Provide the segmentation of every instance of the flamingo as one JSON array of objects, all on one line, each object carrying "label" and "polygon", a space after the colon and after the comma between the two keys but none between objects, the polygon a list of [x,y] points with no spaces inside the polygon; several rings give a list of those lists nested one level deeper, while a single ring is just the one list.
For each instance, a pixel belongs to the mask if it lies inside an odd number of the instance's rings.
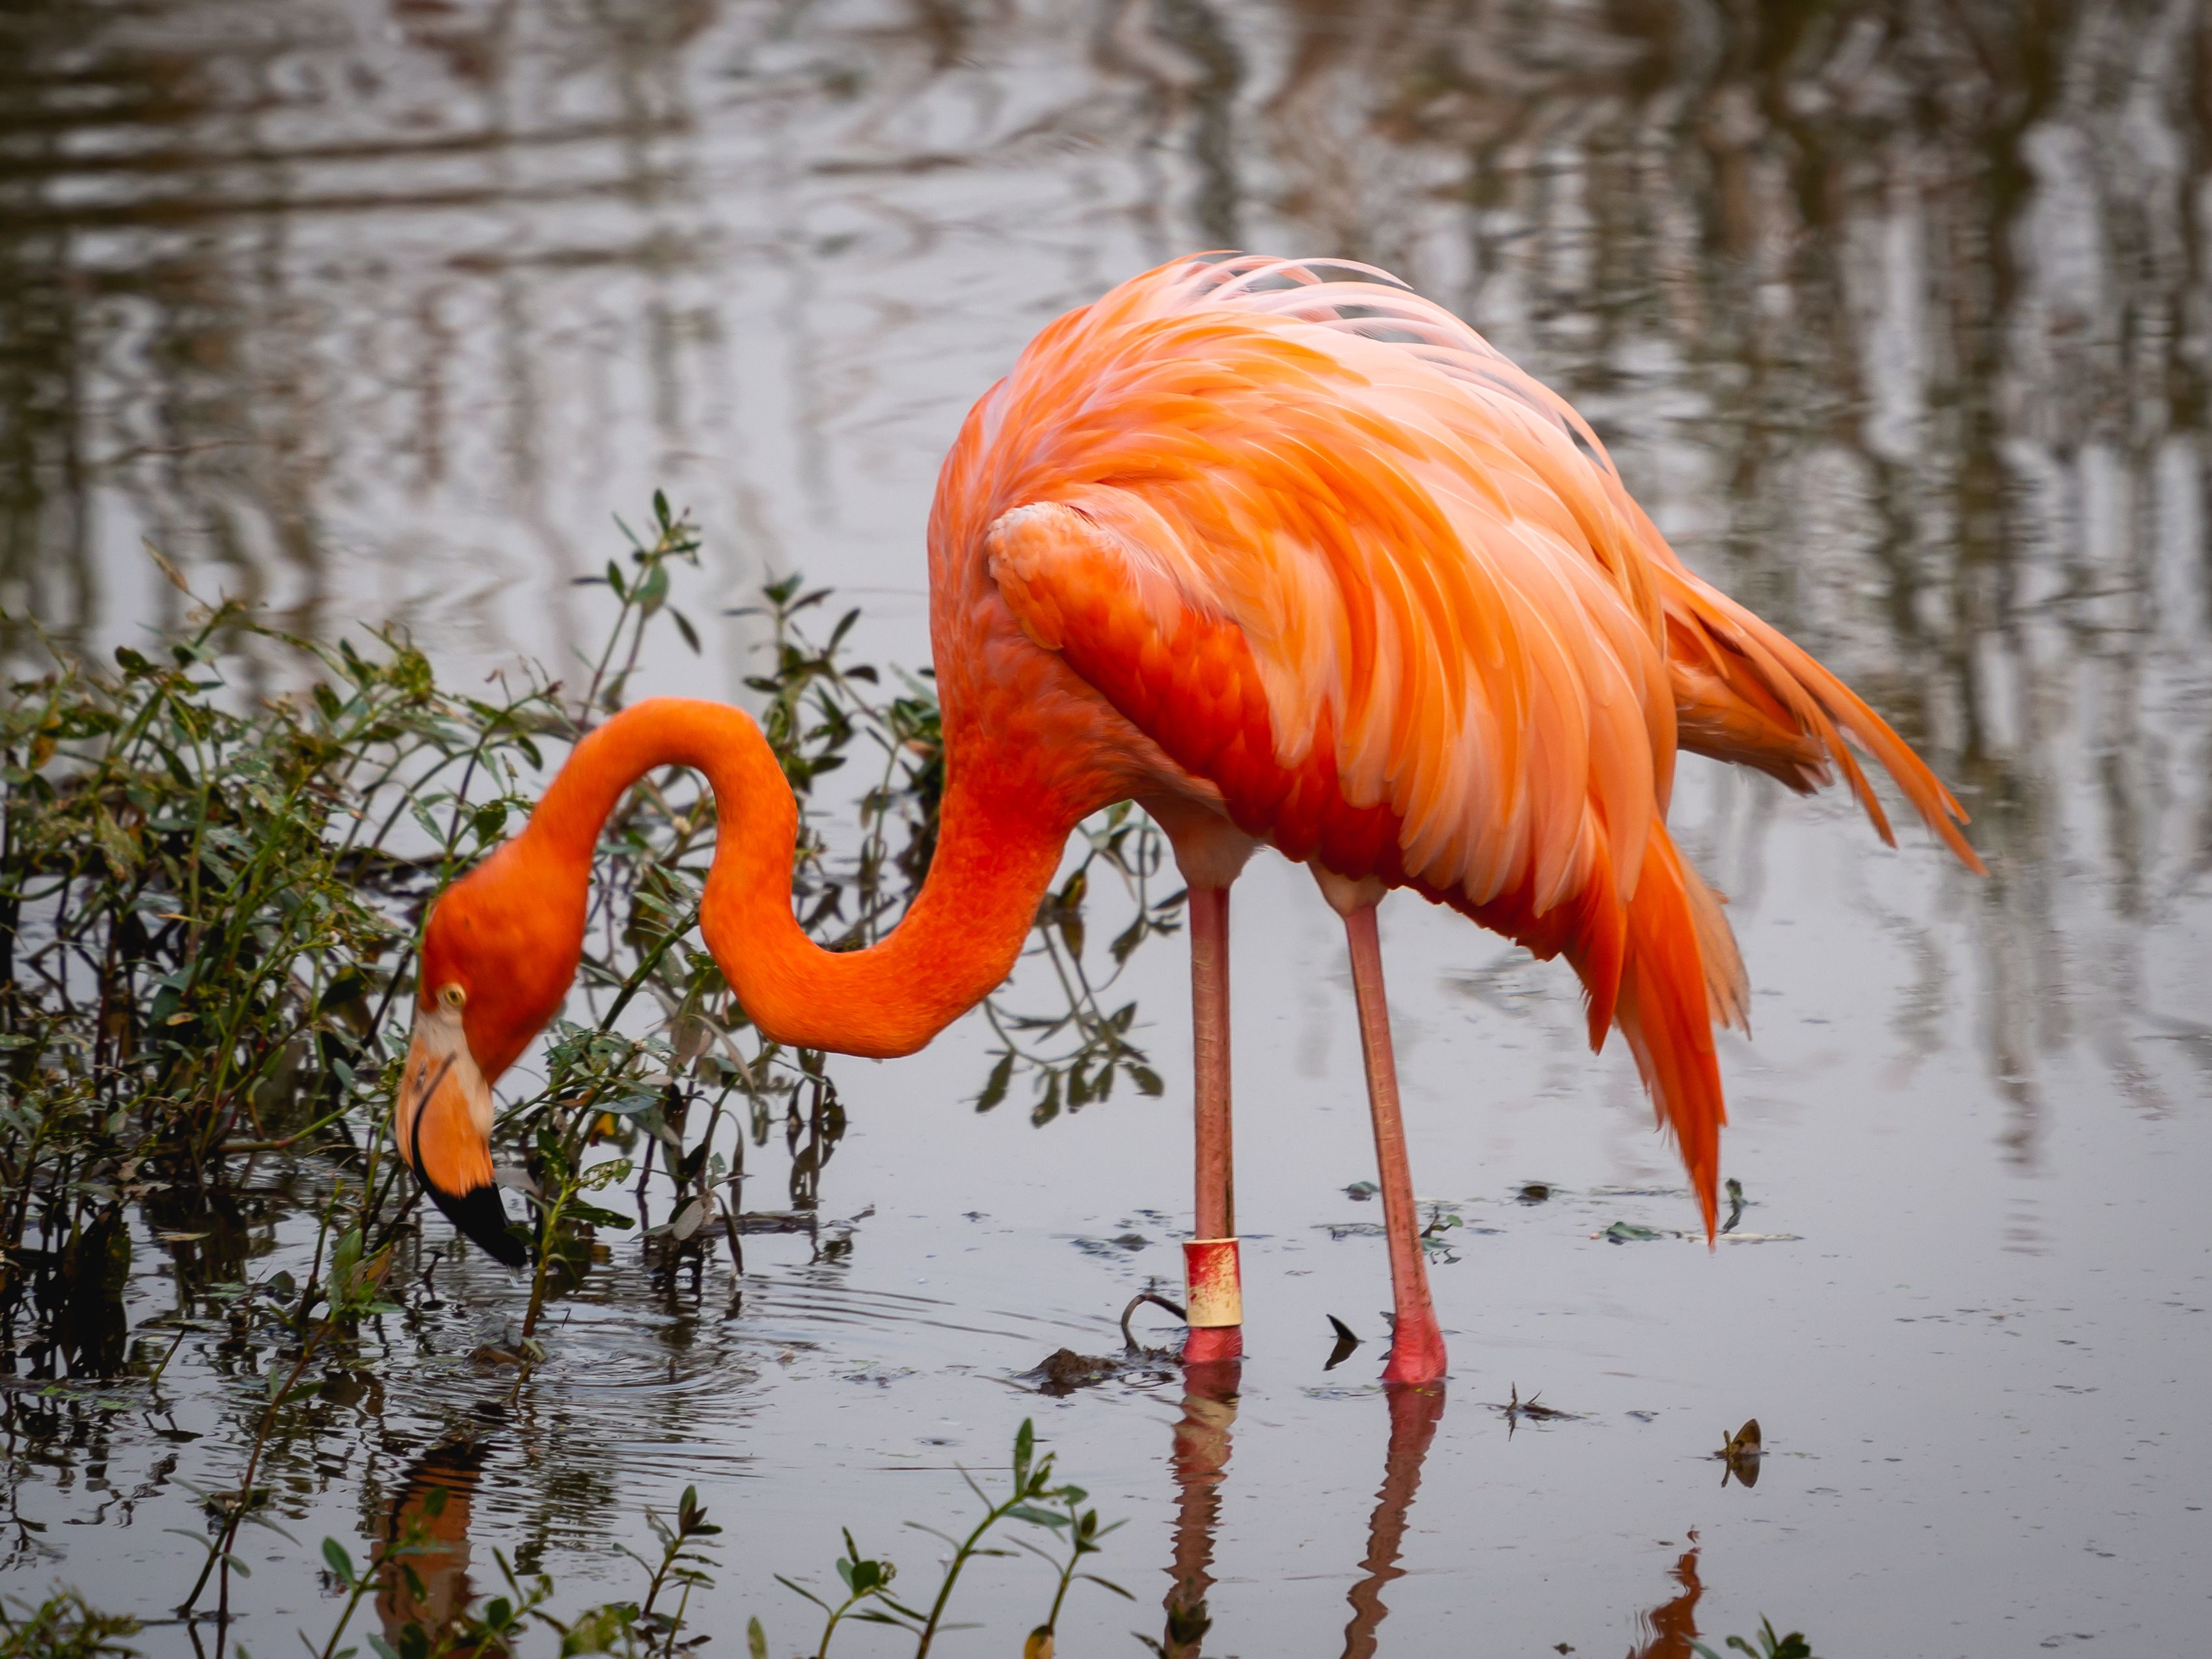
[{"label": "flamingo", "polygon": [[443,895],[425,923],[413,1036],[395,1115],[397,1145],[447,1213],[497,1258],[521,1261],[492,1184],[490,1087],[558,1008],[578,967],[593,847],[605,818],[635,779],[669,764],[702,771],[717,799],[718,835],[699,925],[737,1000],[763,1033],[786,1044],[882,1058],[911,1054],[1004,981],[1076,824],[1106,805],[1133,799],[1161,825],[1188,887],[1194,1041],[1195,1195],[1188,1359],[1206,1363],[1242,1354],[1232,1170],[1227,935],[1231,886],[1258,844],[1307,864],[1346,928],[1377,1154],[1395,1310],[1386,1383],[1421,1385],[1443,1377],[1448,1358],[1425,1277],[1390,1038],[1376,907],[1395,888],[1446,906],[1578,974],[1594,1049],[1618,1028],[1687,1172],[1711,1241],[1724,1105],[1712,1028],[1744,1025],[1747,983],[1721,899],[1680,854],[1664,821],[1679,749],[1757,769],[1802,793],[1841,778],[1892,846],[1892,828],[1850,744],[1878,763],[1956,857],[1978,872],[1960,805],[1908,744],[1809,653],[1686,568],[1625,488],[1602,443],[1575,410],[1451,313],[1379,269],[1345,263],[1205,254],[1164,264],[1049,324],[968,414],[940,473],[928,526],[932,639],[946,754],[934,861],[902,924],[871,949],[831,953],[801,931],[790,902],[798,810],[769,743],[745,713],[708,701],[655,697],[610,718],[578,744],[522,830]]}]

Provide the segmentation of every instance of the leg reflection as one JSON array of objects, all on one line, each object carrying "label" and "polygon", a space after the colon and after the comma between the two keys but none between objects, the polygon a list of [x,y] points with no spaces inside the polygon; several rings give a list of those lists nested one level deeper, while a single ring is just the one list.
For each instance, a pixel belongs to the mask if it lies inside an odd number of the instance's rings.
[{"label": "leg reflection", "polygon": [[474,1497],[487,1451],[477,1445],[462,1444],[436,1447],[411,1467],[391,1507],[377,1563],[377,1607],[386,1642],[400,1652],[416,1650],[402,1641],[410,1626],[418,1626],[429,1650],[464,1656],[469,1650],[446,1648],[441,1640],[463,1619],[472,1598],[468,1532]]},{"label": "leg reflection", "polygon": [[1692,1643],[1698,1634],[1694,1612],[1703,1590],[1698,1571],[1698,1553],[1697,1534],[1693,1529],[1689,1535],[1692,1547],[1680,1557],[1672,1573],[1680,1590],[1673,1599],[1638,1618],[1649,1639],[1632,1650],[1627,1659],[1693,1659]]},{"label": "leg reflection", "polygon": [[1362,1564],[1365,1576],[1346,1595],[1354,1613],[1346,1629],[1345,1659],[1370,1659],[1376,1651],[1376,1631],[1389,1613],[1382,1595],[1383,1587],[1403,1574],[1398,1565],[1409,1510],[1419,1487],[1423,1464],[1446,1406],[1442,1382],[1425,1386],[1395,1386],[1387,1389],[1390,1425],[1384,1477],[1370,1522],[1368,1552]]},{"label": "leg reflection", "polygon": [[1183,1414],[1176,1429],[1172,1463],[1179,1492],[1170,1588],[1164,1601],[1165,1630],[1158,1650],[1164,1659],[1197,1659],[1211,1623],[1206,1607],[1220,1508],[1220,1492],[1231,1449],[1231,1430],[1237,1414],[1241,1363],[1229,1359],[1186,1365]]}]

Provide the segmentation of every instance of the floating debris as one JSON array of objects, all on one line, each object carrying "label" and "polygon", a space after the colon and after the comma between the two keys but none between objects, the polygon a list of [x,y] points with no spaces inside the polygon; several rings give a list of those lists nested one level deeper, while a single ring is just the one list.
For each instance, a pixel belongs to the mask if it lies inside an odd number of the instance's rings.
[{"label": "floating debris", "polygon": [[1529,1182],[1522,1185],[1515,1194],[1516,1201],[1527,1206],[1534,1206],[1547,1202],[1553,1194],[1553,1188],[1547,1182]]},{"label": "floating debris", "polygon": [[1731,1474],[1746,1488],[1756,1487],[1764,1452],[1760,1425],[1755,1418],[1747,1420],[1732,1437],[1723,1432],[1723,1444],[1715,1455],[1725,1463],[1722,1485],[1724,1489]]},{"label": "floating debris", "polygon": [[1327,1317],[1335,1334],[1335,1344],[1324,1366],[1325,1371],[1333,1370],[1348,1358],[1360,1346],[1361,1340],[1345,1322],[1333,1314]]},{"label": "floating debris", "polygon": [[1725,1182],[1724,1188],[1729,1200],[1730,1207],[1729,1214],[1719,1231],[1723,1234],[1731,1234],[1740,1223],[1745,1203],[1742,1186],[1739,1179],[1731,1177]]},{"label": "floating debris", "polygon": [[1058,1396],[1100,1382],[1115,1375],[1121,1363],[1115,1358],[1083,1355],[1066,1347],[1057,1350],[1026,1375],[1040,1380],[1040,1392]]},{"label": "floating debris", "polygon": [[[1662,1239],[1706,1243],[1703,1231],[1655,1228],[1625,1221],[1615,1221],[1603,1231],[1589,1235],[1592,1240],[1601,1239],[1615,1244]],[[1723,1231],[1713,1242],[1750,1244],[1802,1241],[1802,1236],[1790,1233],[1733,1233]]]},{"label": "floating debris", "polygon": [[1519,1398],[1516,1383],[1510,1385],[1510,1401],[1502,1404],[1492,1402],[1488,1408],[1499,1412],[1509,1423],[1509,1438],[1522,1419],[1539,1423],[1578,1420],[1582,1415],[1540,1403],[1540,1390],[1524,1401]]},{"label": "floating debris", "polygon": [[1352,1200],[1364,1202],[1372,1200],[1380,1190],[1376,1182],[1363,1180],[1352,1183],[1344,1188],[1345,1194]]},{"label": "floating debris", "polygon": [[879,1388],[887,1388],[891,1382],[918,1374],[913,1367],[883,1365],[871,1363],[854,1370],[842,1374],[842,1380],[858,1383],[872,1383]]},{"label": "floating debris", "polygon": [[1149,1348],[1137,1341],[1131,1329],[1130,1319],[1139,1306],[1148,1303],[1160,1307],[1179,1320],[1188,1320],[1185,1306],[1152,1291],[1145,1291],[1133,1297],[1124,1309],[1120,1322],[1127,1352],[1131,1354],[1153,1356],[1170,1354],[1171,1350]]},{"label": "floating debris", "polygon": [[1158,1383],[1175,1379],[1180,1364],[1170,1352],[1144,1349],[1121,1356],[1091,1356],[1062,1346],[1021,1376],[1036,1382],[1038,1393],[1056,1398],[1115,1379],[1125,1379],[1141,1383]]}]

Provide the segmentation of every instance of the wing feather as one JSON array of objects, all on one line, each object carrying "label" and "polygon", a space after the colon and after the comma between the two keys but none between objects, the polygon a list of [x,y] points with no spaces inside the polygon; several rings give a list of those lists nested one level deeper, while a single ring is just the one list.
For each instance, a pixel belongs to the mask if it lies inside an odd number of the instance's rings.
[{"label": "wing feather", "polygon": [[1626,492],[1602,446],[1577,414],[1448,313],[1370,268],[1237,258],[1163,266],[1048,327],[972,416],[940,484],[932,557],[975,562],[1036,644],[1060,653],[1083,678],[1190,775],[1217,789],[1241,829],[1345,875],[1413,887],[1578,969],[1588,995],[1594,1043],[1619,1023],[1697,1182],[1710,1226],[1722,1101],[1710,1024],[1743,1020],[1743,971],[1718,900],[1668,839],[1663,823],[1677,744],[1759,766],[1802,789],[1840,772],[1887,840],[1889,827],[1845,737],[1877,758],[1953,850],[1979,868],[1956,828],[1965,814],[1906,744],[1808,653],[1686,570]]}]

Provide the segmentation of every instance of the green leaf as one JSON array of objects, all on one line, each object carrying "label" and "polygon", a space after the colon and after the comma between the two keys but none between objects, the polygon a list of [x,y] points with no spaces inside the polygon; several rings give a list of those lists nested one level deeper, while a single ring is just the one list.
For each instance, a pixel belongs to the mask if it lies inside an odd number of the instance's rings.
[{"label": "green leaf", "polygon": [[1019,1490],[1027,1487],[1034,1453],[1035,1437],[1033,1421],[1025,1418],[1017,1431],[1012,1450],[1012,1469],[1016,1488]]},{"label": "green leaf", "polygon": [[1001,1056],[991,1071],[982,1091],[976,1099],[975,1109],[978,1113],[988,1112],[1003,1102],[1006,1093],[1015,1060],[1015,1055],[1010,1051]]},{"label": "green leaf", "polygon": [[829,1604],[806,1589],[781,1574],[772,1575],[779,1583],[798,1594],[817,1607],[829,1610]]},{"label": "green leaf", "polygon": [[631,1229],[635,1224],[632,1218],[589,1204],[580,1200],[572,1200],[564,1213],[564,1218],[580,1224],[620,1231]]},{"label": "green leaf", "polygon": [[746,1633],[749,1659],[768,1659],[768,1645],[763,1629],[757,1616],[748,1619]]},{"label": "green leaf", "polygon": [[617,1603],[589,1609],[577,1617],[562,1639],[560,1651],[563,1659],[577,1655],[611,1653],[635,1622],[638,1613],[634,1605]]},{"label": "green leaf", "polygon": [[334,1539],[327,1537],[322,1542],[321,1552],[333,1575],[343,1586],[350,1589],[356,1583],[356,1571],[347,1551]]}]

